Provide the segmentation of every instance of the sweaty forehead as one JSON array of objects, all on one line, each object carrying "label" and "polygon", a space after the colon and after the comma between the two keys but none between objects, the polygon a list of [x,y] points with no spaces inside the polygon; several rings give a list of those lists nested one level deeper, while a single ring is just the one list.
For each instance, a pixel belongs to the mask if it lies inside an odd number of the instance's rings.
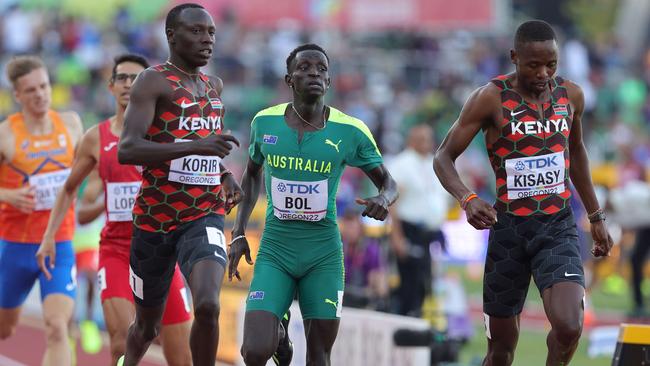
[{"label": "sweaty forehead", "polygon": [[321,62],[326,65],[328,64],[326,56],[321,52],[316,50],[303,50],[305,51],[301,51],[296,54],[296,63],[299,62],[307,61],[316,62]]},{"label": "sweaty forehead", "polygon": [[206,26],[214,26],[213,20],[209,13],[205,9],[197,8],[187,8],[180,13],[178,17],[178,23],[180,24],[191,25],[198,24]]},{"label": "sweaty forehead", "polygon": [[533,59],[552,60],[558,58],[558,50],[557,43],[553,40],[549,40],[547,41],[538,41],[524,42],[517,45],[516,51],[520,58],[529,59]]}]

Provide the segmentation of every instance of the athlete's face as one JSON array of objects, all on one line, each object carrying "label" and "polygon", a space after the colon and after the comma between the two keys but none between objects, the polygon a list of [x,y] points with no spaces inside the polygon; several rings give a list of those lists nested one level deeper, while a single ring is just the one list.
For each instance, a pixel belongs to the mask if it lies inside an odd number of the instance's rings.
[{"label": "athlete's face", "polygon": [[298,52],[289,73],[285,78],[286,83],[294,89],[294,93],[300,96],[309,97],[321,97],[325,94],[330,85],[329,68],[328,60],[322,52],[315,50],[307,50]]},{"label": "athlete's face", "polygon": [[179,16],[177,26],[173,29],[168,29],[167,32],[172,52],[178,55],[190,65],[203,66],[207,64],[212,55],[216,29],[212,18],[206,10],[198,8],[191,8],[183,10]]},{"label": "athlete's face", "polygon": [[138,74],[144,70],[143,66],[137,63],[128,61],[120,63],[116,66],[115,73],[112,77],[109,85],[109,89],[115,98],[116,101],[120,107],[125,109],[128,104],[130,97],[130,91],[133,83]]},{"label": "athlete's face", "polygon": [[47,71],[43,68],[38,68],[17,79],[14,85],[14,94],[17,101],[25,112],[35,115],[44,115],[49,110],[51,102],[51,87],[49,77]]},{"label": "athlete's face", "polygon": [[519,82],[523,83],[522,87],[532,92],[537,93],[543,92],[549,88],[548,84],[555,74],[557,69],[558,61],[558,49],[556,41],[552,40],[546,41],[535,41],[518,44],[515,50],[511,50],[511,58],[512,62],[516,67],[517,77]]}]

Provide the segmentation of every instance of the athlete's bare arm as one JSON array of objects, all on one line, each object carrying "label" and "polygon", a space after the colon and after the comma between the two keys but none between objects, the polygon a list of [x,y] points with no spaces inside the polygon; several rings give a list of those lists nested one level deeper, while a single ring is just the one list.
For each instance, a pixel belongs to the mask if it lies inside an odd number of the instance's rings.
[{"label": "athlete's bare arm", "polygon": [[83,194],[77,206],[77,221],[82,225],[87,224],[95,220],[104,212],[105,207],[105,203],[103,196],[99,199],[104,190],[102,181],[99,175],[98,169],[93,169],[89,175],[87,183],[84,189]]},{"label": "athlete's bare arm", "polygon": [[121,164],[148,165],[174,159],[193,154],[200,155],[215,155],[221,157],[227,156],[232,148],[231,142],[239,146],[239,142],[235,137],[226,134],[218,135],[212,135],[206,138],[187,142],[163,144],[146,140],[145,136],[155,117],[157,102],[168,101],[172,92],[167,82],[160,73],[148,69],[139,74],[131,90],[130,101],[125,113],[125,120],[118,151],[118,159]]},{"label": "athlete's bare arm", "polygon": [[[462,182],[454,165],[455,161],[466,149],[478,132],[482,129],[489,135],[495,124],[500,104],[498,88],[490,83],[474,91],[463,107],[459,117],[451,127],[436,153],[434,159],[434,170],[444,188],[459,201],[472,191]],[[478,230],[487,229],[496,222],[496,212],[492,206],[480,199],[472,199],[466,207],[467,221]]]},{"label": "athlete's bare arm", "polygon": [[396,183],[385,166],[383,164],[365,173],[368,176],[379,191],[379,194],[373,197],[362,199],[357,198],[356,203],[367,206],[362,213],[362,216],[370,217],[381,221],[385,220],[388,214],[388,207],[392,205],[398,198],[398,192]]},{"label": "athlete's bare arm", "polygon": [[79,187],[83,181],[95,167],[97,163],[97,147],[99,144],[99,130],[98,126],[94,126],[84,134],[76,151],[71,171],[62,188],[57,195],[55,203],[50,213],[49,221],[40,246],[36,256],[38,264],[48,280],[52,277],[45,265],[45,257],[50,256],[50,269],[54,268],[56,255],[55,248],[55,236],[65,217],[67,211],[72,204],[76,196]]},{"label": "athlete's bare arm", "polygon": [[[569,138],[570,166],[569,172],[571,180],[582,201],[587,213],[593,213],[600,207],[596,197],[592,183],[587,152],[582,137],[582,125],[581,121],[584,108],[584,96],[580,86],[570,81],[566,82],[568,96],[574,112],[571,130]],[[609,235],[604,221],[597,221],[591,225],[591,232],[594,242],[594,250],[592,251],[595,256],[608,256],[613,243],[612,239]]]},{"label": "athlete's bare arm", "polygon": [[[31,213],[34,207],[34,202],[33,189],[28,185],[16,189],[4,188],[0,188],[0,202],[6,202],[24,213]],[[0,125],[0,165],[9,163],[13,158],[15,146],[15,139],[8,122],[5,120]]]},{"label": "athlete's bare arm", "polygon": [[[241,187],[243,191],[243,198],[239,206],[235,223],[233,227],[232,234],[233,239],[245,235],[246,228],[251,214],[259,197],[260,187],[263,178],[262,171],[262,165],[259,165],[249,158],[247,164],[247,166],[242,176]],[[228,277],[231,282],[234,275],[239,280],[241,280],[237,267],[242,255],[244,255],[246,260],[249,265],[253,264],[248,243],[245,237],[232,241],[228,255],[229,259],[228,270]]]}]

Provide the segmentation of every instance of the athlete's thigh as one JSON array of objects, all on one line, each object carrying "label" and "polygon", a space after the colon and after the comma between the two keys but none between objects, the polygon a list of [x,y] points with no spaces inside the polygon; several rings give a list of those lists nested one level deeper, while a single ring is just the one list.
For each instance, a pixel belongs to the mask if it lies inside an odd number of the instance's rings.
[{"label": "athlete's thigh", "polygon": [[125,336],[131,323],[134,321],[135,315],[135,308],[133,302],[124,298],[116,297],[108,298],[102,301],[102,306],[106,327],[109,334],[112,337],[117,334],[122,334]]},{"label": "athlete's thigh", "polygon": [[74,307],[74,299],[64,294],[56,293],[52,293],[43,300],[43,317],[47,324],[55,320],[59,320],[61,325],[67,325],[70,320],[71,319]]},{"label": "athlete's thigh", "polygon": [[296,289],[296,280],[291,276],[286,267],[275,258],[260,251],[255,263],[253,276],[246,302],[246,312],[257,311],[265,311],[274,314],[278,320],[282,318],[293,300]]},{"label": "athlete's thigh", "polygon": [[339,319],[341,315],[344,290],[344,274],[342,249],[338,249],[329,251],[320,256],[314,257],[314,262],[305,274],[298,280],[298,298],[303,319],[330,319],[334,320]]},{"label": "athlete's thigh", "polygon": [[49,270],[52,277],[49,281],[42,272],[39,276],[39,283],[41,290],[41,299],[44,300],[50,295],[55,294],[61,294],[67,296],[74,301],[76,297],[77,281],[77,273],[74,250],[70,241],[56,243],[56,260],[55,267]]},{"label": "athlete's thigh", "polygon": [[129,253],[111,252],[100,252],[99,265],[99,269],[97,275],[98,286],[100,293],[100,297],[102,302],[110,299],[119,298],[123,299],[133,304],[133,294],[129,280]]},{"label": "athlete's thigh", "polygon": [[224,215],[209,214],[191,222],[183,224],[174,235],[174,239],[177,243],[178,263],[183,274],[189,283],[192,270],[193,270],[196,263],[205,260],[214,261],[218,263],[225,269],[227,255],[226,254],[226,240],[223,232],[224,224]]},{"label": "athlete's thigh", "polygon": [[[24,302],[40,272],[34,256],[38,246],[34,245],[8,242],[0,240],[0,309],[12,309],[20,307]],[[12,318],[10,311],[6,316]]]},{"label": "athlete's thigh", "polygon": [[538,227],[539,249],[533,256],[531,260],[531,266],[533,277],[541,295],[549,288],[560,282],[572,282],[585,289],[584,273],[580,251],[580,244],[575,221],[571,210],[567,208],[553,215],[546,217],[544,221],[540,221]]},{"label": "athlete's thigh", "polygon": [[187,290],[184,283],[180,269],[177,264],[173,277],[162,320],[163,326],[168,325],[184,324],[191,319],[191,310]]},{"label": "athlete's thigh", "polygon": [[513,351],[516,347],[518,340],[520,325],[520,315],[518,315],[507,317],[496,317],[484,314],[484,319],[485,333],[488,340],[488,348],[492,351]]},{"label": "athlete's thigh", "polygon": [[130,256],[130,274],[129,283],[136,303],[146,308],[157,307],[162,307],[166,299],[173,276],[176,260],[176,246],[170,234],[148,232],[134,227]]},{"label": "athlete's thigh", "polygon": [[503,318],[512,317],[522,312],[530,281],[530,275],[529,259],[525,251],[526,238],[519,233],[519,228],[523,223],[521,218],[499,213],[497,222],[490,230],[484,273],[483,286],[483,308],[485,313],[491,316]]},{"label": "athlete's thigh", "polygon": [[579,283],[566,281],[554,285],[544,290],[542,294],[542,298],[546,314],[549,321],[553,327],[568,325],[581,325],[583,316],[585,293],[584,289]]},{"label": "athlete's thigh", "polygon": [[337,336],[340,322],[340,319],[305,319],[303,320],[307,345],[307,359],[318,358],[318,355],[329,354],[333,346]]}]

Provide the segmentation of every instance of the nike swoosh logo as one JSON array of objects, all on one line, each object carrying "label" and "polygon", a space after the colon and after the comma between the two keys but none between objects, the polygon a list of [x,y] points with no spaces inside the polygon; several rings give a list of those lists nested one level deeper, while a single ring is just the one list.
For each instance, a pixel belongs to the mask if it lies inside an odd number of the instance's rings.
[{"label": "nike swoosh logo", "polygon": [[565,271],[564,275],[566,276],[564,277],[580,276],[580,274],[578,273],[569,273]]},{"label": "nike swoosh logo", "polygon": [[510,113],[512,118],[513,117],[514,117],[519,114],[525,112],[525,110],[521,110],[521,111],[514,113],[516,112],[512,111]]},{"label": "nike swoosh logo", "polygon": [[109,151],[118,144],[116,143],[118,142],[112,141],[114,142],[110,142],[107,146],[104,147],[104,151],[108,152]]},{"label": "nike swoosh logo", "polygon": [[184,109],[198,104],[198,102],[189,103],[185,103],[185,101],[182,101],[181,105],[179,106]]}]

